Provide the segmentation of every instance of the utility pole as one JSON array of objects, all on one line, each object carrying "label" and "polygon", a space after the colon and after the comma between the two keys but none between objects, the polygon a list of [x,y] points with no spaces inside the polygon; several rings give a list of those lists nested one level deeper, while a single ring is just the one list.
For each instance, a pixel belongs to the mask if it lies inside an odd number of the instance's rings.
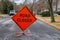
[{"label": "utility pole", "polygon": [[3,10],[4,10],[3,7],[4,0],[1,0],[1,12],[4,13]]},{"label": "utility pole", "polygon": [[15,10],[15,7],[14,0],[13,1],[13,7]]},{"label": "utility pole", "polygon": [[[35,4],[36,0],[33,0],[32,11],[34,15],[37,13],[37,9],[34,9]],[[35,11],[34,12],[34,10],[35,10]]]},{"label": "utility pole", "polygon": [[60,0],[56,0],[56,11],[57,13],[58,2]]},{"label": "utility pole", "polygon": [[24,5],[27,5],[27,0],[25,0],[24,3]]}]

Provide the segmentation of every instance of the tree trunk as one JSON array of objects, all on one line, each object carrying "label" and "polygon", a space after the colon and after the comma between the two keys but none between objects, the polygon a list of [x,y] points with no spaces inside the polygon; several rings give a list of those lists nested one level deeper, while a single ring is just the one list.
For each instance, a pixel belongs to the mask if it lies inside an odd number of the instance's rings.
[{"label": "tree trunk", "polygon": [[55,22],[53,11],[52,6],[52,1],[54,0],[48,0],[49,7],[49,11],[51,18],[51,22]]},{"label": "tree trunk", "polygon": [[57,13],[58,2],[58,0],[56,0],[56,11]]}]

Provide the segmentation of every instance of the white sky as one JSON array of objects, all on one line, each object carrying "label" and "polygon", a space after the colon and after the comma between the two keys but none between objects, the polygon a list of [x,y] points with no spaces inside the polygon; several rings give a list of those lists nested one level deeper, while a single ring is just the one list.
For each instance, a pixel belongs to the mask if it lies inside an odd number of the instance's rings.
[{"label": "white sky", "polygon": [[19,4],[24,2],[24,0],[15,0],[15,3]]},{"label": "white sky", "polygon": [[[26,0],[14,0],[14,2],[18,4],[22,3]],[[28,0],[30,3],[34,1],[32,0]],[[13,1],[13,0],[9,0],[12,1]]]},{"label": "white sky", "polygon": [[10,0],[12,3],[13,1],[18,4],[25,2],[24,1],[26,0]]},{"label": "white sky", "polygon": [[[15,0],[15,3],[19,4],[24,2],[26,0],[17,0],[19,1]],[[32,2],[32,0],[29,0],[29,2]]]}]

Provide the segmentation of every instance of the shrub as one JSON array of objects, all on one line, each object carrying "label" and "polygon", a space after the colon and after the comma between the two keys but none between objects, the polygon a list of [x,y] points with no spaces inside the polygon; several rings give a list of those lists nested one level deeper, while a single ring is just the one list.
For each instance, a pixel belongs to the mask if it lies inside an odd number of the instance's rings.
[{"label": "shrub", "polygon": [[57,12],[58,15],[60,15],[60,12]]},{"label": "shrub", "polygon": [[41,15],[44,17],[49,17],[50,15],[49,11],[44,11],[46,12],[42,12]]}]

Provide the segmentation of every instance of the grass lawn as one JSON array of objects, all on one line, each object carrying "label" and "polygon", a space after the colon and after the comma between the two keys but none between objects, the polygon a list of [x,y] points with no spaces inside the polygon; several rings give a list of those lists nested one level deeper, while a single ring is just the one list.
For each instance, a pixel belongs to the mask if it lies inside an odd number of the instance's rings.
[{"label": "grass lawn", "polygon": [[[51,23],[51,18],[49,17],[42,17],[38,15],[37,14],[36,18],[44,22],[49,24],[53,26],[59,30],[60,30],[60,16],[55,16],[55,21],[57,22]],[[47,21],[48,22],[46,22],[46,21]]]},{"label": "grass lawn", "polygon": [[47,21],[49,21],[47,22],[53,25],[60,30],[60,16],[55,16],[55,21],[57,22],[51,23],[51,21],[50,17],[42,17]]},{"label": "grass lawn", "polygon": [[2,18],[8,16],[8,14],[1,14],[0,12],[0,18]]}]

